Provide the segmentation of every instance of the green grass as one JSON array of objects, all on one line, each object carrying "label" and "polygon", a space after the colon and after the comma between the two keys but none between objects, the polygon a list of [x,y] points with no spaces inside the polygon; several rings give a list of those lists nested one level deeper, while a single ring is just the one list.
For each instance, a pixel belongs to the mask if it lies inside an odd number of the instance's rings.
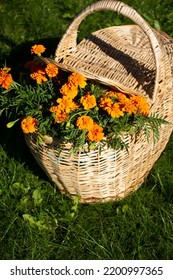
[{"label": "green grass", "polygon": [[[32,157],[25,143],[19,127],[15,127],[9,130],[5,127],[5,118],[2,117],[0,127],[0,259],[36,259],[41,260],[58,259],[109,259],[173,259],[173,136],[170,140],[163,154],[154,166],[147,179],[140,189],[122,201],[100,204],[84,205],[61,195],[55,185],[51,183]],[[0,59],[1,67],[6,62],[9,67],[16,67],[19,71],[21,66],[27,58],[27,53],[33,43],[43,43],[47,48],[47,55],[54,54],[56,45],[75,15],[83,8],[96,1],[68,0],[25,0],[0,0],[0,24],[1,28],[0,37]],[[159,26],[164,31],[173,36],[172,0],[158,1],[149,0],[141,1],[135,1],[124,1],[140,12],[152,26]],[[123,17],[112,12],[99,12],[90,16],[80,25],[79,40],[94,30],[115,24],[130,22]]]}]

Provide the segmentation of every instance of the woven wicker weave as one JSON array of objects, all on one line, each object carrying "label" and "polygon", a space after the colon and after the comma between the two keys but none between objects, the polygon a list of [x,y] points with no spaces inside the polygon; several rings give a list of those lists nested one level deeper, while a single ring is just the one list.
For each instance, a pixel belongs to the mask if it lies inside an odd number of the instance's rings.
[{"label": "woven wicker weave", "polygon": [[[158,142],[154,145],[152,139],[148,142],[142,132],[140,134],[132,136],[126,136],[125,142],[130,146],[128,152],[124,151],[115,150],[105,147],[101,154],[96,150],[91,151],[87,154],[79,151],[77,155],[69,155],[70,144],[65,145],[60,156],[57,151],[57,140],[45,135],[44,145],[40,146],[36,145],[36,135],[26,135],[26,141],[37,161],[47,174],[52,181],[54,181],[62,193],[68,193],[72,197],[79,195],[84,203],[109,201],[122,198],[139,187],[147,176],[156,160],[159,158],[167,143],[172,132],[173,114],[173,40],[166,34],[152,28],[135,10],[121,2],[113,1],[99,1],[88,7],[79,14],[73,21],[62,38],[57,48],[55,56],[55,60],[45,59],[46,63],[50,61],[67,71],[73,71],[82,74],[86,77],[120,90],[132,95],[142,95],[147,98],[151,106],[151,113],[156,113],[170,122],[170,124],[161,126],[159,131],[160,135]],[[115,26],[99,30],[93,33],[86,39],[77,44],[77,36],[78,28],[82,20],[88,15],[98,10],[111,10],[122,14],[134,21],[135,25]]]}]

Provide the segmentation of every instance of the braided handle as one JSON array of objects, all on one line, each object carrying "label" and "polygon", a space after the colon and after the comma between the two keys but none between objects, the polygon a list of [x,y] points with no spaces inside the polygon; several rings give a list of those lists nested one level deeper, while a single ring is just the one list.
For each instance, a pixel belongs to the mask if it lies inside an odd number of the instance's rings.
[{"label": "braided handle", "polygon": [[148,36],[153,52],[155,58],[156,68],[155,86],[153,94],[153,102],[154,102],[159,84],[159,82],[165,76],[163,67],[161,67],[163,63],[163,55],[165,60],[167,55],[166,53],[160,44],[156,35],[151,27],[134,9],[123,3],[118,1],[106,0],[101,0],[87,7],[75,17],[73,21],[62,38],[56,50],[55,55],[55,62],[62,62],[64,58],[75,51],[77,46],[77,36],[78,28],[82,20],[88,15],[94,12],[104,10],[109,10],[117,12],[129,18],[141,28],[145,33]]}]

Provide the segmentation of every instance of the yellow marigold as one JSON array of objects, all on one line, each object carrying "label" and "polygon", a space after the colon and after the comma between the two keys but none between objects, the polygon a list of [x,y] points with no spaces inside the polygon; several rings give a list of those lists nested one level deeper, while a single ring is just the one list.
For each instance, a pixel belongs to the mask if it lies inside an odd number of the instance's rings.
[{"label": "yellow marigold", "polygon": [[76,97],[78,93],[78,87],[71,82],[69,81],[70,82],[66,83],[61,87],[60,92],[63,96],[67,96],[72,99]]},{"label": "yellow marigold", "polygon": [[49,81],[48,80],[45,75],[37,72],[33,72],[35,73],[30,74],[31,78],[35,80],[36,80],[37,84],[41,84],[43,82]]},{"label": "yellow marigold", "polygon": [[66,111],[64,112],[68,113],[73,110],[77,109],[79,107],[78,104],[71,99],[66,96],[61,97],[63,98],[58,98],[57,101],[58,105],[59,103],[59,107],[62,111]]},{"label": "yellow marigold", "polygon": [[27,134],[28,133],[32,133],[36,131],[37,129],[37,122],[36,118],[34,118],[30,116],[28,116],[28,117],[22,120],[21,125],[23,132]]},{"label": "yellow marigold", "polygon": [[68,82],[72,82],[74,85],[78,87],[79,85],[81,88],[85,88],[85,87],[87,83],[86,82],[87,79],[82,75],[76,73],[72,73],[68,78]]},{"label": "yellow marigold", "polygon": [[112,118],[119,118],[119,117],[124,115],[123,111],[121,110],[120,105],[119,103],[114,103],[112,106],[107,108],[106,110],[109,115],[111,115]]},{"label": "yellow marigold", "polygon": [[92,128],[94,124],[93,119],[91,117],[87,116],[81,116],[79,117],[78,118],[76,124],[79,129],[84,130],[86,129],[87,130],[93,129]]},{"label": "yellow marigold", "polygon": [[47,49],[42,45],[35,45],[31,47],[31,54],[35,54],[39,55],[45,51]]},{"label": "yellow marigold", "polygon": [[9,72],[7,71],[10,71],[10,68],[2,68],[0,72],[0,84],[3,88],[8,89],[10,88],[11,84],[13,81],[12,75],[7,73]]},{"label": "yellow marigold", "polygon": [[53,78],[51,77],[55,77],[58,73],[58,67],[52,64],[48,64],[46,68],[45,69],[46,74],[47,72],[48,77]]},{"label": "yellow marigold", "polygon": [[102,140],[104,136],[103,129],[102,127],[95,123],[94,123],[93,127],[90,129],[87,135],[87,136],[90,141],[98,142]]},{"label": "yellow marigold", "polygon": [[85,96],[81,97],[81,100],[80,101],[84,107],[85,111],[86,110],[90,109],[96,106],[96,100],[95,96],[90,94],[91,93],[87,93]]},{"label": "yellow marigold", "polygon": [[148,115],[149,113],[149,111],[150,109],[146,99],[144,97],[140,96],[134,96],[130,97],[130,99],[134,105],[135,105],[137,110],[141,112],[140,113],[144,115]]}]

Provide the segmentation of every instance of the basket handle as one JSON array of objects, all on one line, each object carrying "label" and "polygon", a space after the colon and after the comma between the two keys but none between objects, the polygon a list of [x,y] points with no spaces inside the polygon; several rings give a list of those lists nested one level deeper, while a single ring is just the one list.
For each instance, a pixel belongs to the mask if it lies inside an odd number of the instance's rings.
[{"label": "basket handle", "polygon": [[[156,98],[157,91],[159,86],[159,82],[163,80],[165,75],[165,70],[163,66],[162,68],[163,62],[163,56],[165,63],[165,59],[168,59],[166,54],[160,44],[157,37],[152,28],[134,9],[123,3],[118,1],[106,0],[101,0],[87,7],[75,17],[73,21],[68,28],[60,41],[55,53],[55,62],[61,62],[67,56],[75,51],[77,46],[77,36],[78,28],[83,19],[88,15],[94,12],[104,10],[109,10],[114,11],[126,16],[139,26],[145,33],[148,37],[152,48],[155,59],[156,67],[156,73],[154,90],[153,94],[152,103],[154,103]],[[167,76],[170,71],[170,69],[167,69]],[[166,64],[169,65],[169,62]]]}]

